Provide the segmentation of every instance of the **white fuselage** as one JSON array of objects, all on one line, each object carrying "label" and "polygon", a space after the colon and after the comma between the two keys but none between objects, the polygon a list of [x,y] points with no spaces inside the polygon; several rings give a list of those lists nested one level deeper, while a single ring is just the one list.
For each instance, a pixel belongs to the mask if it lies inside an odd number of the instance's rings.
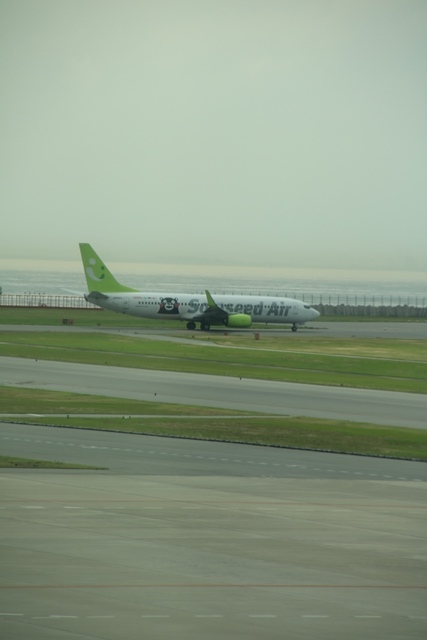
[{"label": "white fuselage", "polygon": [[[113,292],[96,298],[89,294],[85,296],[87,300],[105,309],[145,318],[188,321],[198,316],[209,307],[205,294],[168,294],[152,292]],[[225,295],[215,294],[215,303],[222,309],[232,314],[246,314],[251,316],[253,322],[264,323],[281,323],[302,324],[318,317],[319,313],[302,301],[284,297],[274,297],[258,295]]]}]

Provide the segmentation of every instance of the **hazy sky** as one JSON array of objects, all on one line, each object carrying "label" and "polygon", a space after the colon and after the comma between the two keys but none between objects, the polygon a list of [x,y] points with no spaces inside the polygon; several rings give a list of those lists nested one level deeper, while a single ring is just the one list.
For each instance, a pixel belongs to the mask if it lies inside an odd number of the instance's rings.
[{"label": "hazy sky", "polygon": [[79,259],[78,242],[91,242],[108,264],[115,261],[260,265],[275,267],[359,267],[427,271],[427,0],[0,0],[0,158],[1,258]]}]

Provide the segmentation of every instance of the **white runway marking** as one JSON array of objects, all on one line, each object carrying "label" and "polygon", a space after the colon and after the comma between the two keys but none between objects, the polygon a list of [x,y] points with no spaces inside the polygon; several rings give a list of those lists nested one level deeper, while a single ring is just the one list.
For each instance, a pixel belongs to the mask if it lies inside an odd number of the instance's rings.
[{"label": "white runway marking", "polygon": [[224,462],[248,465],[280,467],[287,469],[297,469],[320,472],[321,473],[335,473],[361,476],[359,477],[396,480],[416,482],[424,482],[424,480],[417,478],[411,478],[400,476],[394,476],[387,474],[366,473],[359,471],[350,471],[343,469],[337,469],[313,467],[306,465],[292,464],[272,462],[235,459],[230,459],[217,456],[205,456],[201,455],[153,450],[146,451],[142,450],[126,448],[89,445],[72,443],[57,442],[45,440],[2,436],[4,440],[20,442],[25,442],[61,446],[65,446],[91,450],[114,451],[126,453],[137,453],[153,455],[170,456],[176,458],[186,458],[202,460],[208,460],[216,462]]},{"label": "white runway marking", "polygon": [[45,509],[45,507],[43,506],[36,506],[28,505],[30,506],[23,505],[22,504],[20,508],[25,509]]},{"label": "white runway marking", "polygon": [[[55,614],[43,615],[31,615],[23,613],[0,612],[0,616],[7,617],[27,617],[31,619],[42,619],[46,620],[67,619],[78,619],[82,618],[91,619],[119,619],[123,616],[97,614],[95,615]],[[247,614],[242,614],[234,616],[227,614],[217,613],[207,614],[195,614],[187,613],[188,616],[200,619],[208,619],[239,618],[244,617],[256,619],[266,619],[289,618],[289,615],[281,615],[269,613]],[[375,620],[382,619],[386,616],[381,615],[367,614],[357,614],[359,615],[347,616],[354,619]],[[177,615],[165,614],[144,614],[139,617],[146,619],[167,619],[177,617]],[[300,617],[307,619],[326,619],[339,617],[341,616],[332,616],[328,614],[301,614]],[[427,616],[423,615],[412,615],[410,616],[398,616],[406,619],[417,620],[427,620]]]}]

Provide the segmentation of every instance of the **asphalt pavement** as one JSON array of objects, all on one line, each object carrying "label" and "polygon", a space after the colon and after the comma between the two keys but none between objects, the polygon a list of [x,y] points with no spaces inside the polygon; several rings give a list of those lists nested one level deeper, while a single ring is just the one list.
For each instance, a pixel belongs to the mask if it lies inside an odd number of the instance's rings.
[{"label": "asphalt pavement", "polygon": [[[0,423],[1,454],[58,460],[107,467],[99,471],[0,470],[1,571],[0,576],[0,636],[8,640],[118,640],[181,640],[268,639],[327,640],[344,637],[350,640],[424,640],[427,636],[427,465],[423,463],[270,448],[38,426]],[[160,388],[160,401],[218,402],[217,407],[249,403],[263,412],[269,405],[278,413],[292,406],[298,389],[274,384],[250,386],[252,381],[190,377],[153,372],[141,377],[126,370],[0,358],[0,383],[152,399]],[[372,403],[362,409],[376,417],[388,418],[402,401],[413,423],[427,414],[411,394],[388,394],[382,399],[348,395],[331,397],[328,410],[343,411],[349,402]],[[301,397],[302,408],[313,391],[307,385]],[[312,396],[323,411],[321,397]],[[390,413],[385,405],[397,400]]]}]

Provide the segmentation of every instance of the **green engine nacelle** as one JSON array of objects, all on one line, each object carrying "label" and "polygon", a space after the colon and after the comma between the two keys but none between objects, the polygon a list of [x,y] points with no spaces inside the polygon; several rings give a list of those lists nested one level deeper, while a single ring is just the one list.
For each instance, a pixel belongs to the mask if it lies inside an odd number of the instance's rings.
[{"label": "green engine nacelle", "polygon": [[250,327],[252,323],[252,319],[250,315],[246,314],[233,314],[224,319],[224,324],[229,327],[234,328],[246,328]]}]

